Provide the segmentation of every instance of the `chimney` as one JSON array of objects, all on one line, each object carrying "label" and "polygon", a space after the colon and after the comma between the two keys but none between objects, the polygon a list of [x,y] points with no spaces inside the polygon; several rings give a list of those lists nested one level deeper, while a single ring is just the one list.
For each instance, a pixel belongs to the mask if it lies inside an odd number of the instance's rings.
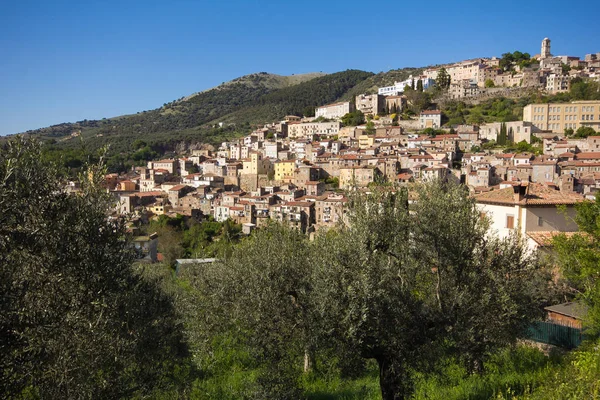
[{"label": "chimney", "polygon": [[519,203],[525,199],[525,197],[527,186],[524,185],[520,183],[517,185],[513,186],[514,194],[514,201],[515,203]]}]

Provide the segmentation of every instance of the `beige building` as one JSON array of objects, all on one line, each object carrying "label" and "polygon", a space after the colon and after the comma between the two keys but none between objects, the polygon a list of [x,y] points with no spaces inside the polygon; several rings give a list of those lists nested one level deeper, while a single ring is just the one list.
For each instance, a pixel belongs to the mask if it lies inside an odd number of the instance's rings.
[{"label": "beige building", "polygon": [[349,102],[341,102],[322,106],[317,108],[315,112],[315,117],[317,118],[321,117],[329,119],[336,119],[340,118],[346,114],[354,111],[354,107],[353,103]]},{"label": "beige building", "polygon": [[480,90],[479,85],[472,83],[468,80],[458,82],[451,82],[448,92],[449,96],[453,99],[457,99],[467,97],[474,97],[478,95]]},{"label": "beige building", "polygon": [[344,208],[349,200],[342,194],[329,193],[327,196],[323,196],[323,198],[316,200],[315,211],[316,209],[316,225],[318,229],[335,227],[337,224],[345,222],[344,220],[345,212]]},{"label": "beige building", "polygon": [[576,101],[569,103],[530,104],[523,108],[523,121],[530,122],[538,129],[551,131],[555,133],[563,133],[565,129],[572,129],[576,130],[580,127],[585,126],[591,127],[597,131],[600,131],[600,101]]},{"label": "beige building", "polygon": [[[531,140],[531,133],[538,131],[531,123],[522,121],[504,122],[507,130],[507,139],[517,144],[523,140],[530,144]],[[480,139],[492,140],[497,141],[498,135],[500,132],[502,124],[501,122],[482,124],[479,129],[479,135]]]},{"label": "beige building", "polygon": [[355,97],[356,109],[362,112],[366,115],[376,115],[380,113],[384,112],[386,101],[384,95],[374,94],[370,95],[362,94]]},{"label": "beige building", "polygon": [[376,178],[380,173],[376,167],[368,165],[370,166],[360,166],[340,168],[339,183],[340,189],[348,189],[354,187],[366,187],[370,183],[375,182]]},{"label": "beige building", "polygon": [[565,92],[569,90],[570,86],[571,76],[566,74],[562,74],[550,73],[546,78],[546,84],[545,89],[549,92],[554,94],[555,93]]},{"label": "beige building", "polygon": [[255,152],[250,154],[249,158],[243,161],[243,170],[242,174],[248,175],[250,174],[254,175],[261,174],[268,174],[272,169],[272,165],[269,159],[262,156],[262,154]]},{"label": "beige building", "polygon": [[157,170],[162,169],[168,171],[168,173],[173,174],[177,171],[177,168],[178,164],[177,160],[171,159],[163,159],[165,160],[155,161],[149,161],[147,165],[148,169],[153,169]]},{"label": "beige building", "polygon": [[[450,82],[459,82],[465,80],[475,83],[479,83],[486,67],[486,65],[482,63],[482,59],[477,59],[473,60],[467,60],[444,67],[450,78]],[[432,68],[424,71],[424,76],[436,80],[440,68]]]},{"label": "beige building", "polygon": [[288,125],[288,135],[289,139],[304,138],[308,137],[311,141],[313,136],[333,136],[338,135],[341,128],[341,122],[310,122],[308,123],[293,123]]},{"label": "beige building", "polygon": [[436,129],[441,126],[441,111],[437,110],[426,110],[421,112],[419,121],[419,125],[420,129],[431,128]]},{"label": "beige building", "polygon": [[407,97],[402,95],[395,95],[391,96],[385,96],[385,106],[390,113],[402,113],[407,104]]}]

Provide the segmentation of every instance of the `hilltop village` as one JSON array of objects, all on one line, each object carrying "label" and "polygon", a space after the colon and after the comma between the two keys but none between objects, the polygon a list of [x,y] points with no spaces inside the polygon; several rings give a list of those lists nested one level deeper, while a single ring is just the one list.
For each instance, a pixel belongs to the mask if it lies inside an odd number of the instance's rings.
[{"label": "hilltop village", "polygon": [[[528,87],[552,93],[568,91],[572,79],[599,80],[600,53],[587,55],[584,60],[574,57],[553,57],[550,52],[550,39],[543,39],[540,55],[532,58],[537,64],[513,62],[510,72],[505,72],[497,58],[471,60],[424,70],[423,74],[379,89],[377,94],[359,94],[354,100],[316,107],[314,117],[286,116],[280,121],[264,124],[245,137],[222,143],[218,148],[197,150],[168,159],[149,161],[145,167],[136,167],[126,174],[108,174],[104,183],[119,203],[116,212],[129,215],[142,222],[159,215],[182,215],[200,220],[210,218],[220,222],[230,219],[243,226],[243,232],[247,234],[271,220],[284,221],[308,234],[335,226],[343,220],[348,190],[367,190],[374,185],[405,185],[430,179],[455,180],[468,186],[482,212],[490,216],[494,228],[502,237],[519,228],[533,247],[545,246],[554,233],[578,229],[569,218],[576,203],[594,196],[600,185],[600,137],[593,133],[600,131],[600,101],[530,104],[525,107],[522,121],[473,125],[444,126],[444,115],[439,109],[426,109],[409,121],[399,118],[409,101],[404,91],[425,90],[436,85],[446,85],[450,97],[459,98]],[[511,143],[514,151],[488,146],[489,142],[500,145]],[[588,130],[586,135],[564,136],[582,129]],[[567,213],[558,213],[557,205],[567,206]]]}]

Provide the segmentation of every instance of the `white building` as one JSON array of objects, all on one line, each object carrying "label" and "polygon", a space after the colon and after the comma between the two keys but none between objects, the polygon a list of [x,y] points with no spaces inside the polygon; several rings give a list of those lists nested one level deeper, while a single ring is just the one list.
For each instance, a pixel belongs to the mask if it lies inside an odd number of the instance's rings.
[{"label": "white building", "polygon": [[378,89],[378,94],[386,96],[397,95],[404,92],[405,86],[414,87],[416,89],[419,78],[423,84],[423,89],[427,89],[435,85],[435,81],[431,78],[425,76],[413,77],[411,74],[408,79],[404,81],[400,82],[395,82],[393,86],[383,87]]},{"label": "white building", "polygon": [[[354,111],[354,107],[353,103],[347,102],[341,102],[322,106],[317,108],[315,112],[315,117],[317,118],[321,117],[329,119],[337,119],[349,113]],[[288,134],[289,132],[289,126],[288,128]]]},{"label": "white building", "polygon": [[[576,212],[574,205],[584,200],[583,196],[573,192],[563,192],[539,183],[527,183],[529,184],[508,185],[503,188],[480,194],[475,197],[478,208],[482,215],[488,217],[491,223],[490,230],[500,238],[504,238],[518,231],[528,242],[531,249],[539,247],[540,238],[546,236],[551,237],[558,232],[573,232],[579,230],[574,220]],[[562,205],[567,208],[564,213],[556,207]]]}]

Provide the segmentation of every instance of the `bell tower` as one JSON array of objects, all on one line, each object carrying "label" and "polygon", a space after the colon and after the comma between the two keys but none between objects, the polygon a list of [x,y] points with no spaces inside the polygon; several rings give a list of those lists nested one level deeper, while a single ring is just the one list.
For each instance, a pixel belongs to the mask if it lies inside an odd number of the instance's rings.
[{"label": "bell tower", "polygon": [[550,58],[551,56],[551,51],[550,53],[551,46],[550,42],[551,42],[549,38],[544,38],[542,42],[541,49],[540,58],[543,59]]}]

